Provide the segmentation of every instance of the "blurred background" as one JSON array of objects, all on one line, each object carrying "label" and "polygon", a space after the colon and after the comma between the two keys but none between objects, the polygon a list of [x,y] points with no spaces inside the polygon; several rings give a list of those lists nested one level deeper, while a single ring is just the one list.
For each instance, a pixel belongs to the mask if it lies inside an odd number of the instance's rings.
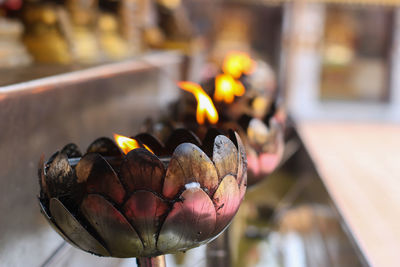
[{"label": "blurred background", "polygon": [[112,136],[110,130],[128,135],[138,132],[146,118],[157,118],[179,94],[175,83],[179,80],[201,81],[215,74],[225,55],[232,50],[242,51],[263,62],[265,79],[284,103],[288,116],[285,155],[280,168],[256,188],[250,190],[235,220],[227,233],[211,245],[179,255],[167,255],[167,266],[396,266],[400,261],[400,231],[397,225],[400,218],[400,177],[396,168],[399,159],[400,83],[400,2],[395,0],[82,0],[0,0],[0,266],[136,266],[135,260],[104,259],[81,252],[67,244],[50,228],[40,214],[36,198],[39,190],[36,175],[37,163],[42,152],[48,157],[65,143],[75,142],[83,149],[98,136]]}]

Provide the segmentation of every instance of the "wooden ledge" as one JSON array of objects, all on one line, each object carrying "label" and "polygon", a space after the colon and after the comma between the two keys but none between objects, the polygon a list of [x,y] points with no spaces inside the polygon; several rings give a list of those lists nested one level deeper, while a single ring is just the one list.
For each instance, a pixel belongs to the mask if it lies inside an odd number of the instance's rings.
[{"label": "wooden ledge", "polygon": [[371,266],[380,266],[384,267],[399,266],[400,260],[400,125],[372,123],[308,122],[299,122],[298,127],[298,132],[316,167],[319,174],[332,198],[360,249]]}]

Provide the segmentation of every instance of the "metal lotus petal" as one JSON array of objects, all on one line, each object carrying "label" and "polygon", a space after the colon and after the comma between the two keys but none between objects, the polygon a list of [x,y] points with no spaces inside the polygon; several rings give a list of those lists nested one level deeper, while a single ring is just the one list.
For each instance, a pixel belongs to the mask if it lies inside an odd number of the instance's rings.
[{"label": "metal lotus petal", "polygon": [[133,137],[133,138],[141,143],[142,143],[149,147],[156,155],[161,156],[166,155],[167,153],[165,150],[164,146],[157,138],[150,134],[146,133],[142,133]]},{"label": "metal lotus petal", "polygon": [[151,190],[158,193],[162,193],[163,180],[165,175],[165,171],[164,166],[157,156],[153,154],[146,149],[142,148],[138,148],[131,151],[126,155],[121,166],[119,174],[121,180],[126,187],[129,192],[133,192],[137,190]]},{"label": "metal lotus petal", "polygon": [[247,172],[245,172],[242,177],[241,183],[239,185],[240,201],[240,203],[243,199],[247,188],[248,181],[247,176],[248,175]]},{"label": "metal lotus petal", "polygon": [[45,181],[47,193],[49,197],[67,196],[73,194],[76,190],[77,182],[72,168],[69,164],[67,155],[62,153],[58,153],[48,165],[45,169]]},{"label": "metal lotus petal", "polygon": [[170,252],[183,251],[199,245],[204,241],[212,237],[211,235],[215,229],[216,221],[216,214],[214,205],[208,195],[201,188],[189,188],[184,191],[181,196],[182,202],[176,202],[166,218],[159,235],[157,243],[157,249],[166,253]]},{"label": "metal lotus petal", "polygon": [[238,148],[238,165],[237,182],[239,186],[240,196],[240,201],[242,201],[244,197],[247,187],[248,180],[247,177],[247,160],[246,151],[244,146],[238,134],[236,132],[234,133]]},{"label": "metal lotus petal", "polygon": [[255,150],[249,147],[248,149],[247,147],[247,155],[248,167],[248,171],[252,173],[252,175],[258,176],[259,174],[260,176],[260,167],[259,163],[258,156]]},{"label": "metal lotus petal", "polygon": [[175,123],[168,119],[164,119],[146,127],[148,129],[144,131],[146,132],[150,132],[156,137],[160,140],[164,141],[165,142],[175,129],[174,124]]},{"label": "metal lotus petal", "polygon": [[209,128],[203,140],[201,149],[210,157],[212,157],[213,150],[214,148],[214,144],[215,138],[219,135],[223,135],[223,133],[219,130],[215,128]]},{"label": "metal lotus petal", "polygon": [[219,179],[220,181],[225,175],[231,174],[236,176],[238,169],[238,152],[236,147],[230,139],[223,135],[218,135],[215,139],[212,160],[214,162]]},{"label": "metal lotus petal", "polygon": [[248,146],[247,149],[248,170],[249,185],[253,185],[267,177],[278,167],[283,155],[284,145],[283,130],[281,125],[272,117],[269,121],[270,129],[268,135],[268,139],[261,147],[261,149],[256,149],[257,147]]},{"label": "metal lotus petal", "polygon": [[110,256],[110,254],[104,246],[87,231],[67,209],[59,200],[55,198],[50,198],[50,212],[52,217],[57,225],[68,238],[66,241],[71,241],[81,249],[88,252],[103,256]]},{"label": "metal lotus petal", "polygon": [[164,182],[163,195],[168,198],[173,198],[183,189],[185,185],[194,182],[199,183],[201,187],[205,187],[210,195],[214,193],[218,185],[218,176],[214,164],[202,150],[196,145],[189,143],[183,143],[176,148],[169,163]]},{"label": "metal lotus petal", "polygon": [[143,251],[143,244],[135,230],[118,210],[102,196],[95,194],[89,194],[83,201],[81,205],[81,211],[83,215],[101,237],[109,249],[113,257],[129,257],[141,255]]},{"label": "metal lotus petal", "polygon": [[270,142],[268,142],[274,144],[270,147],[273,149],[263,149],[264,152],[275,153],[281,156],[283,155],[284,145],[284,131],[282,126],[275,118],[271,118],[270,122],[271,134]]},{"label": "metal lotus petal", "polygon": [[213,234],[217,234],[223,230],[229,223],[238,210],[240,203],[240,193],[236,178],[231,175],[226,175],[223,179],[214,195],[213,200],[215,205],[216,213],[216,227]]},{"label": "metal lotus petal", "polygon": [[70,240],[55,223],[49,214],[46,207],[45,206],[39,198],[39,204],[41,213],[43,214],[46,220],[55,231],[65,240],[74,246],[77,247],[77,245]]},{"label": "metal lotus petal", "polygon": [[270,130],[267,126],[262,120],[256,118],[252,118],[250,122],[247,129],[247,136],[250,142],[251,143],[255,145],[262,145],[266,143],[269,139],[270,137],[270,133],[269,135]]},{"label": "metal lotus petal", "polygon": [[270,125],[268,138],[267,141],[263,144],[262,148],[262,152],[271,153],[277,153],[280,151],[278,150],[283,150],[284,142],[283,134],[283,130],[281,126],[274,118],[271,118],[269,125]]},{"label": "metal lotus petal", "polygon": [[278,151],[277,153],[263,153],[257,154],[251,151],[248,151],[248,169],[249,185],[251,186],[262,180],[272,173],[279,165],[281,161],[283,150],[282,152]]},{"label": "metal lotus petal", "polygon": [[247,160],[246,151],[241,139],[237,133],[231,131],[230,134],[232,141],[233,139],[236,144],[238,149],[238,152],[237,156],[238,164],[237,181],[239,185],[242,184],[243,179],[244,177],[247,173]]},{"label": "metal lotus petal", "polygon": [[[96,254],[117,257],[150,257],[189,249],[210,241],[229,224],[237,209],[246,189],[246,159],[243,146],[238,135],[231,131],[229,139],[221,135],[217,130],[209,132],[205,139],[203,150],[199,146],[199,140],[186,130],[178,130],[169,143],[169,149],[175,148],[171,156],[159,158],[144,148],[135,149],[124,156],[112,141],[106,138],[97,139],[87,150],[94,152],[85,154],[73,169],[70,165],[66,153],[73,156],[77,149],[71,144],[61,153],[56,153],[45,166],[42,160],[39,166],[39,179],[41,187],[40,199],[42,212],[51,225],[68,241],[82,249]],[[134,137],[140,142],[160,153],[168,152],[157,139],[145,134]],[[48,180],[54,181],[52,194],[47,194]]]},{"label": "metal lotus petal", "polygon": [[173,153],[177,146],[183,143],[191,143],[199,147],[201,143],[199,139],[193,132],[186,129],[178,129],[174,131],[173,132],[165,143],[167,151],[171,154]]},{"label": "metal lotus petal", "polygon": [[94,153],[89,153],[82,157],[75,169],[78,183],[81,183],[85,185],[86,191],[88,193],[99,193],[107,196],[120,205],[123,201],[125,196],[125,191],[114,170],[108,163],[100,154]]},{"label": "metal lotus petal", "polygon": [[62,153],[66,154],[68,158],[79,157],[83,156],[79,149],[77,145],[73,143],[71,143],[64,146],[65,147],[61,150],[61,154]]},{"label": "metal lotus petal", "polygon": [[102,137],[97,139],[91,144],[90,144],[87,150],[87,153],[97,153],[103,156],[117,157],[121,158],[123,155],[118,146],[110,139],[106,137]]},{"label": "metal lotus petal", "polygon": [[265,153],[261,153],[259,156],[260,169],[262,173],[269,174],[271,174],[276,168],[279,164],[281,159],[281,155],[277,154],[279,153],[273,154]]},{"label": "metal lotus petal", "polygon": [[151,192],[147,191],[137,191],[132,195],[124,205],[123,210],[126,217],[137,231],[143,241],[144,248],[147,254],[152,254],[156,253],[156,246],[157,234],[170,207],[160,198]]}]

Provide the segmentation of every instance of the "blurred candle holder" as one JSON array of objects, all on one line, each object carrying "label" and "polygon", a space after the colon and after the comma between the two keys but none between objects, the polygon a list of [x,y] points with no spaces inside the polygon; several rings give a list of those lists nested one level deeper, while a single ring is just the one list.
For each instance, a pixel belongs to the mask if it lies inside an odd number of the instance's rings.
[{"label": "blurred candle holder", "polygon": [[284,148],[284,125],[279,117],[281,110],[275,110],[275,102],[271,107],[271,113],[268,113],[261,121],[260,119],[244,115],[240,118],[238,122],[244,132],[244,136],[246,144],[245,146],[246,150],[248,165],[248,185],[252,186],[265,179],[278,167],[282,159]]},{"label": "blurred candle holder", "polygon": [[277,92],[275,86],[275,77],[271,68],[264,62],[260,60],[257,61],[251,58],[248,53],[237,51],[232,51],[226,54],[221,67],[222,74],[219,74],[205,84],[208,93],[213,96],[216,103],[217,110],[225,120],[226,127],[232,127],[240,133],[245,145],[248,163],[248,180],[249,186],[255,185],[260,181],[268,177],[276,168],[279,164],[283,155],[284,145],[284,120],[282,117],[282,106],[278,105]]},{"label": "blurred candle holder", "polygon": [[[277,168],[283,156],[284,144],[284,131],[285,117],[282,105],[278,102],[273,72],[265,62],[252,60],[247,53],[234,51],[228,53],[222,64],[221,73],[203,83],[203,86],[197,85],[197,90],[201,90],[209,99],[215,111],[209,108],[214,113],[218,114],[217,121],[209,120],[217,129],[224,130],[231,128],[238,132],[243,141],[246,151],[248,163],[248,180],[249,186],[254,185],[266,178]],[[204,134],[203,128],[204,120],[199,120],[199,98],[196,93],[183,87],[190,82],[181,82],[177,84],[183,89],[192,93],[196,99],[196,103],[191,95],[184,94],[177,105],[181,107],[177,115],[170,116],[182,121],[184,126],[194,130],[199,135]],[[198,123],[194,125],[194,113]]]}]

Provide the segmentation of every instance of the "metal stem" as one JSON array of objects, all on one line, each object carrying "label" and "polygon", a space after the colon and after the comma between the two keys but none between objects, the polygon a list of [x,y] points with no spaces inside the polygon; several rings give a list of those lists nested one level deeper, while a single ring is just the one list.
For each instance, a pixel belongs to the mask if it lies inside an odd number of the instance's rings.
[{"label": "metal stem", "polygon": [[229,229],[227,229],[219,236],[213,241],[211,243],[207,244],[206,252],[207,262],[207,267],[212,267],[216,266],[221,267],[228,267],[232,266],[231,261],[230,247],[229,236]]},{"label": "metal stem", "polygon": [[136,258],[138,267],[166,267],[165,258],[164,254],[159,256],[155,257],[142,257]]}]

